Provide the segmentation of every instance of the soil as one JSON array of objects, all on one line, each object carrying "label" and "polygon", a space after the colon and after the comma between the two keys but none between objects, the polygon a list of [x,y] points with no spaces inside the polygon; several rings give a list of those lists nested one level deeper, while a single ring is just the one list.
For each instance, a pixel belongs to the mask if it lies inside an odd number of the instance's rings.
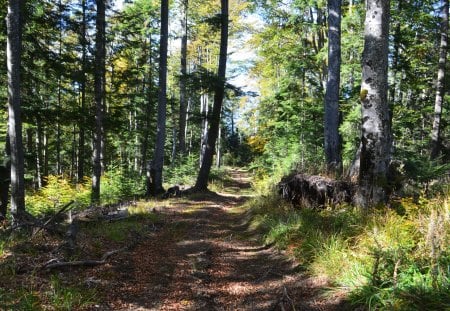
[{"label": "soil", "polygon": [[97,290],[103,294],[104,303],[93,306],[91,310],[345,310],[339,295],[323,295],[328,282],[323,278],[312,278],[302,273],[294,261],[272,247],[259,244],[257,239],[249,239],[245,211],[238,209],[249,197],[250,181],[245,171],[232,171],[232,180],[225,185],[226,193],[206,193],[191,198],[189,203],[184,200],[174,200],[169,207],[162,207],[157,211],[166,215],[170,223],[141,243],[130,252],[115,258],[111,263],[112,267],[103,267],[117,272],[106,277],[103,271],[98,271],[98,275],[103,275],[103,279],[97,280]]}]

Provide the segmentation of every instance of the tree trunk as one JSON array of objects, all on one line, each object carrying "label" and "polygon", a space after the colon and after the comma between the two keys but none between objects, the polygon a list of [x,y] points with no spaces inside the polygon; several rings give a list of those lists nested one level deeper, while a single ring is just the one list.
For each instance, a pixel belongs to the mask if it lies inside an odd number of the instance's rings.
[{"label": "tree trunk", "polygon": [[[62,94],[62,76],[63,75],[59,74],[58,79],[58,86],[57,105],[56,110],[57,108],[56,121],[56,175],[62,175],[61,152],[61,129],[60,118]],[[63,26],[62,13],[60,10],[59,14],[60,14],[59,27],[60,28],[59,33],[59,37],[58,41],[59,41],[58,55],[59,59],[62,59],[62,46]],[[58,6],[61,11],[62,9],[62,2],[63,1],[59,0]]]},{"label": "tree trunk", "polygon": [[186,133],[187,101],[186,74],[187,76],[187,51],[188,29],[187,21],[188,11],[188,0],[184,0],[182,4],[183,5],[184,13],[182,20],[183,35],[181,39],[181,64],[180,71],[181,75],[180,80],[180,100],[179,121],[178,138],[179,150],[181,154],[186,154],[186,140],[185,142]]},{"label": "tree trunk", "polygon": [[36,119],[36,134],[35,138],[36,160],[36,181],[37,189],[40,189],[42,187],[43,167],[43,134],[42,124],[40,116],[38,115]]},{"label": "tree trunk", "polygon": [[149,165],[147,156],[148,152],[149,139],[151,122],[151,118],[153,106],[153,102],[152,91],[153,86],[152,65],[153,65],[152,60],[151,38],[149,36],[148,41],[148,51],[147,55],[148,61],[148,66],[146,91],[145,110],[144,136],[142,143],[142,163],[143,171],[145,171],[146,181],[146,196],[150,196],[152,192],[151,177]]},{"label": "tree trunk", "polygon": [[227,56],[228,36],[228,0],[221,0],[221,33],[220,50],[218,71],[214,101],[210,124],[204,157],[196,182],[195,189],[199,191],[207,190],[208,183],[208,179],[212,163],[216,140],[217,140],[220,123],[220,117],[224,95]]},{"label": "tree trunk", "polygon": [[85,130],[84,128],[86,125],[84,112],[86,108],[86,83],[87,61],[87,42],[86,35],[87,37],[86,24],[87,24],[86,17],[86,0],[82,0],[82,31],[81,36],[82,56],[82,72],[80,90],[81,88],[81,123],[79,126],[78,154],[77,171],[77,182],[81,182],[84,176],[84,169],[85,147]]},{"label": "tree trunk", "polygon": [[164,150],[166,131],[166,112],[167,100],[166,96],[167,80],[167,59],[168,37],[168,21],[169,5],[168,0],[161,0],[161,18],[160,41],[159,79],[158,109],[157,126],[157,133],[154,156],[152,171],[153,171],[152,182],[153,180],[153,190],[155,195],[164,192],[164,189],[162,183],[162,179],[164,160]]},{"label": "tree trunk", "polygon": [[324,122],[325,153],[328,171],[338,173],[342,164],[341,153],[341,147],[339,131],[339,101],[340,79],[341,55],[341,0],[328,0],[328,75],[325,98],[325,124]]},{"label": "tree trunk", "polygon": [[361,145],[359,179],[359,186],[357,198],[357,203],[364,208],[386,202],[387,197],[386,189],[388,168],[390,161],[391,143],[390,138],[389,107],[387,98],[388,86],[388,50],[389,28],[389,0],[368,0],[366,10],[365,29],[364,33],[365,37],[363,60],[361,93],[360,95],[362,107]]},{"label": "tree trunk", "polygon": [[441,145],[440,130],[441,132],[441,124],[442,108],[444,99],[445,91],[445,72],[447,53],[448,30],[449,6],[449,0],[442,0],[441,25],[441,36],[439,56],[438,71],[437,81],[436,86],[436,92],[434,112],[434,116],[432,132],[431,147],[431,159],[436,159],[440,153]]},{"label": "tree trunk", "polygon": [[95,82],[94,88],[95,96],[95,120],[94,137],[93,160],[93,170],[92,185],[91,202],[97,205],[100,201],[100,179],[102,171],[102,164],[103,130],[104,109],[105,63],[105,57],[106,53],[105,48],[105,0],[96,0],[97,7],[96,26],[96,37],[95,60],[95,74],[94,78]]},{"label": "tree trunk", "polygon": [[201,101],[200,113],[202,117],[201,133],[200,142],[199,167],[200,166],[201,167],[203,160],[205,152],[208,136],[208,124],[209,102],[209,95],[205,90],[205,93],[201,95],[200,101]]},{"label": "tree trunk", "polygon": [[21,104],[21,97],[20,93],[21,85],[20,77],[21,65],[21,1],[13,0],[8,0],[8,13],[6,21],[7,25],[7,59],[8,81],[8,132],[10,140],[11,160],[11,213],[14,218],[20,218],[20,214],[25,212],[25,198],[24,175],[24,155],[22,137]]}]

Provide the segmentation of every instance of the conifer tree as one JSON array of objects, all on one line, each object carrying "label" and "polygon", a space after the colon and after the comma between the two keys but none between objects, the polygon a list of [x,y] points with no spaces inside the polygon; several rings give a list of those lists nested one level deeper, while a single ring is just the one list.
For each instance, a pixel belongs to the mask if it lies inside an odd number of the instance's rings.
[{"label": "conifer tree", "polygon": [[24,173],[24,155],[22,139],[21,99],[21,81],[20,77],[21,65],[21,1],[13,0],[8,0],[7,29],[7,59],[8,81],[8,110],[9,116],[8,123],[9,127],[8,131],[10,143],[11,169],[11,213],[15,219],[20,219],[21,214],[25,212],[25,196]]}]

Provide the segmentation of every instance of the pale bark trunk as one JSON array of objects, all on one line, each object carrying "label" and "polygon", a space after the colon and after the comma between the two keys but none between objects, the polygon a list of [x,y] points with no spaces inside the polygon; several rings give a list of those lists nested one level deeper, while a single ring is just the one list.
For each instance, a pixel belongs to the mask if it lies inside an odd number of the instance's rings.
[{"label": "pale bark trunk", "polygon": [[187,20],[188,12],[188,0],[184,0],[183,3],[184,15],[181,22],[182,22],[183,34],[181,41],[181,64],[180,71],[181,75],[180,80],[180,99],[179,122],[178,138],[179,150],[181,154],[186,153],[186,143],[185,139],[186,135],[186,127],[187,105],[187,90],[186,86],[187,64],[187,52],[188,30]]},{"label": "pale bark trunk", "polygon": [[148,150],[151,121],[151,117],[153,105],[152,90],[153,85],[152,78],[152,60],[151,37],[148,40],[148,51],[147,55],[148,61],[147,83],[146,88],[146,93],[145,116],[144,135],[142,145],[142,167],[145,172],[146,180],[146,196],[151,195],[152,190],[150,169],[147,156]]},{"label": "pale bark trunk", "polygon": [[82,114],[81,119],[81,123],[79,126],[78,154],[77,171],[77,182],[82,182],[84,175],[84,169],[85,147],[85,130],[84,128],[86,124],[84,114],[86,107],[86,83],[87,61],[87,42],[86,38],[87,34],[86,27],[86,0],[82,0],[82,32],[81,36],[82,54],[81,58],[82,64],[82,73],[80,89],[81,93],[81,110]]},{"label": "pale bark trunk", "polygon": [[157,132],[154,156],[152,171],[153,171],[153,188],[154,194],[162,193],[164,190],[162,183],[163,168],[164,162],[164,149],[166,134],[166,112],[167,100],[166,96],[167,80],[167,60],[168,38],[168,19],[169,7],[168,0],[161,0],[161,18],[160,41],[159,79],[158,109]]},{"label": "pale bark trunk", "polygon": [[214,97],[214,101],[207,141],[206,148],[203,160],[196,182],[195,189],[200,191],[207,190],[209,173],[211,168],[216,141],[217,140],[220,123],[220,116],[223,102],[224,94],[226,71],[228,36],[228,0],[221,0],[221,33],[220,50],[218,72],[217,77],[218,79]]},{"label": "pale bark trunk", "polygon": [[340,117],[339,106],[340,76],[341,58],[341,0],[328,0],[328,75],[325,98],[325,108],[324,137],[325,153],[328,171],[332,172],[339,173],[341,165],[341,147],[339,131],[339,115]]},{"label": "pale bark trunk", "polygon": [[104,134],[103,131],[104,107],[105,65],[105,57],[106,53],[105,48],[105,0],[96,0],[97,7],[96,28],[95,72],[94,82],[95,92],[95,122],[94,135],[93,158],[93,167],[92,188],[91,199],[92,203],[97,204],[100,202],[100,181],[102,170],[102,154]]},{"label": "pale bark trunk", "polygon": [[437,81],[436,86],[436,93],[434,111],[434,116],[431,141],[431,159],[436,159],[439,155],[441,147],[441,136],[440,138],[441,124],[442,108],[444,99],[445,91],[445,71],[447,55],[449,11],[449,4],[448,0],[442,0],[441,25],[441,36],[439,57]]},{"label": "pale bark trunk", "polygon": [[20,93],[21,85],[20,77],[21,63],[21,16],[20,5],[21,1],[13,0],[8,0],[8,13],[6,21],[7,25],[7,60],[8,82],[8,132],[10,141],[11,159],[11,213],[14,218],[20,218],[20,214],[25,212],[25,198],[24,175],[24,155],[22,137],[21,102],[21,97]]},{"label": "pale bark trunk", "polygon": [[201,95],[201,104],[200,111],[202,118],[201,136],[200,139],[200,149],[199,166],[201,167],[203,161],[204,153],[205,153],[208,136],[208,124],[209,102],[209,93],[205,93]]},{"label": "pale bark trunk", "polygon": [[43,134],[42,123],[39,116],[38,116],[36,120],[36,134],[35,138],[36,160],[36,179],[37,189],[40,189],[42,186],[43,164]]},{"label": "pale bark trunk", "polygon": [[365,42],[364,46],[361,93],[362,119],[361,148],[359,178],[359,189],[357,197],[358,204],[363,207],[374,206],[385,202],[387,198],[387,176],[390,159],[391,146],[390,135],[389,108],[387,95],[388,89],[388,50],[389,28],[389,0],[367,0],[365,27]]}]

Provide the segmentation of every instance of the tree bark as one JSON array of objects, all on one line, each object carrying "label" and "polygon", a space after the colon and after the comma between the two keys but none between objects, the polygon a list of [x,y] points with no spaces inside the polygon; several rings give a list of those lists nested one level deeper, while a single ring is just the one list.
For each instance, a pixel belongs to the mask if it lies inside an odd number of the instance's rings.
[{"label": "tree bark", "polygon": [[93,160],[93,170],[92,185],[91,202],[97,205],[100,201],[100,181],[102,170],[102,151],[104,135],[103,130],[104,108],[104,102],[105,94],[104,90],[105,70],[105,57],[106,53],[105,46],[105,11],[106,9],[105,0],[96,0],[97,7],[96,26],[96,37],[95,60],[94,93],[95,91],[95,120],[94,137]]},{"label": "tree bark", "polygon": [[341,153],[341,147],[339,129],[339,121],[340,117],[339,106],[340,75],[341,59],[341,0],[328,0],[328,75],[325,98],[325,107],[324,138],[325,152],[327,167],[330,172],[338,173],[342,164]]},{"label": "tree bark", "polygon": [[366,4],[365,37],[363,60],[361,92],[360,96],[362,113],[360,166],[358,183],[359,187],[357,197],[357,203],[363,207],[374,206],[385,202],[387,198],[387,176],[390,159],[391,147],[388,96],[388,48],[390,5],[389,0],[368,0]]},{"label": "tree bark", "polygon": [[181,64],[180,71],[181,75],[180,80],[180,99],[179,122],[178,137],[179,151],[182,155],[186,153],[186,129],[187,107],[187,90],[186,86],[187,64],[187,52],[188,30],[187,20],[188,12],[188,0],[185,0],[182,2],[184,13],[183,17],[181,21],[183,30],[183,35],[181,39]]},{"label": "tree bark", "polygon": [[80,182],[83,180],[84,174],[84,168],[85,146],[85,131],[84,127],[86,124],[85,119],[84,112],[86,108],[86,84],[87,62],[87,38],[86,40],[87,33],[86,26],[87,28],[86,13],[86,0],[82,0],[81,4],[82,6],[82,31],[80,40],[82,48],[82,54],[81,58],[82,64],[81,83],[80,87],[81,95],[81,123],[79,126],[78,149],[77,174],[77,181]]},{"label": "tree bark", "polygon": [[215,91],[213,108],[205,151],[201,167],[196,181],[195,188],[198,191],[207,190],[209,173],[211,168],[216,141],[217,140],[220,123],[220,118],[224,95],[226,71],[228,36],[228,0],[221,0],[221,33],[220,50],[216,89]]},{"label": "tree bark", "polygon": [[436,87],[436,93],[434,111],[434,116],[432,132],[431,145],[431,159],[436,159],[439,155],[441,148],[441,136],[440,138],[441,124],[442,108],[444,99],[445,91],[445,71],[447,55],[448,33],[449,11],[449,0],[442,0],[441,25],[441,36],[439,56],[438,71]]},{"label": "tree bark", "polygon": [[157,131],[152,173],[153,189],[155,195],[161,193],[165,192],[162,183],[162,179],[164,160],[164,149],[166,134],[166,112],[167,100],[166,96],[167,80],[167,60],[168,38],[168,21],[169,5],[168,0],[161,0],[161,18],[160,41],[159,79],[158,109],[157,126]]},{"label": "tree bark", "polygon": [[13,0],[8,0],[8,12],[6,20],[7,26],[7,60],[8,82],[8,111],[9,115],[8,122],[8,132],[10,141],[11,159],[11,213],[14,218],[20,217],[21,213],[25,212],[25,198],[24,175],[24,155],[22,137],[21,102],[21,96],[20,92],[21,86],[20,74],[21,68],[21,1]]}]

